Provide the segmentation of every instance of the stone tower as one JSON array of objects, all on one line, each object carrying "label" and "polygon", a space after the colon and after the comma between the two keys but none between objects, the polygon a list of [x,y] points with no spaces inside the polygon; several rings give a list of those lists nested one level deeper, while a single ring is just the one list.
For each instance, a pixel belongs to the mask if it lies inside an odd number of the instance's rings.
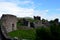
[{"label": "stone tower", "polygon": [[39,16],[34,16],[34,20],[41,20],[41,17]]},{"label": "stone tower", "polygon": [[16,25],[17,21],[17,17],[13,15],[9,14],[3,14],[1,18],[2,26],[3,27],[6,29],[7,33],[9,32],[17,29]]}]

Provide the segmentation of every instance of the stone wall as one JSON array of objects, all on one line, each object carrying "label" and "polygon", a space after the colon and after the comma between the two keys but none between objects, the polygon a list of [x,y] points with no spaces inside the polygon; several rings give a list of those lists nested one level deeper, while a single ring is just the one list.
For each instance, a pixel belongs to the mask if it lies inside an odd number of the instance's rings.
[{"label": "stone wall", "polygon": [[17,19],[17,17],[13,15],[7,14],[3,14],[1,18],[2,26],[4,26],[7,32],[9,32],[17,29],[16,25]]}]

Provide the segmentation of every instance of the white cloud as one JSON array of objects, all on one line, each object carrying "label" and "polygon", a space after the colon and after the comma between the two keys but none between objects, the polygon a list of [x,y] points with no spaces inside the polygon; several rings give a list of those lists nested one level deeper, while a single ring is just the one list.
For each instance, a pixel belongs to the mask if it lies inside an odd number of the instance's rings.
[{"label": "white cloud", "polygon": [[[17,5],[20,3],[16,0],[14,3],[14,1],[12,2],[8,1],[10,2],[0,2],[0,18],[2,14],[11,14],[15,15],[19,17],[24,17],[29,16],[27,17],[37,16],[41,16],[41,17],[49,20],[57,18],[60,18],[60,14],[56,14],[50,15],[48,13],[49,10],[33,10],[35,9],[31,7],[32,8],[23,8]],[[29,0],[28,2],[27,0],[25,1],[23,3],[23,0],[21,4],[26,4],[31,3],[31,1]],[[32,6],[34,7],[34,3],[32,1]],[[60,10],[60,9],[59,8],[59,10]],[[48,14],[48,15],[47,16],[47,14]]]},{"label": "white cloud", "polygon": [[16,6],[18,5],[10,2],[0,2],[0,16],[3,14],[11,14],[15,15],[19,17],[32,16],[34,11],[33,9],[23,8]]},{"label": "white cloud", "polygon": [[58,11],[60,11],[60,7],[59,9],[55,9]]},{"label": "white cloud", "polygon": [[16,4],[18,4],[16,5],[21,7],[25,5],[26,6],[28,6],[28,8],[32,7],[33,8],[34,7],[34,3],[33,0],[0,0],[0,2],[8,2]]},{"label": "white cloud", "polygon": [[53,13],[49,15],[46,15],[46,19],[50,20],[54,20],[54,19],[58,18],[60,22],[60,14],[54,13]]},{"label": "white cloud", "polygon": [[49,14],[49,10],[36,10],[34,11],[35,15],[34,13],[35,16],[40,16],[40,17],[45,19],[48,20],[53,20],[57,18],[58,18],[60,22],[60,14],[54,13]]},{"label": "white cloud", "polygon": [[28,4],[32,2],[30,1],[22,1],[19,3],[24,4]]},{"label": "white cloud", "polygon": [[34,13],[35,16],[42,16],[40,17],[45,18],[48,12],[48,10],[35,10]]},{"label": "white cloud", "polygon": [[22,4],[33,4],[34,3],[33,0],[22,0],[24,1],[20,0],[10,0],[10,2],[16,3],[21,5]]},{"label": "white cloud", "polygon": [[23,8],[16,6],[18,5],[10,2],[0,2],[0,18],[2,14],[11,14],[15,15],[19,17],[27,17],[25,16],[31,17],[35,15],[36,16],[41,16],[42,18],[46,18],[45,17],[48,12],[48,10],[39,10],[41,11],[37,10],[34,10],[34,8],[29,8],[31,9],[27,8]]}]

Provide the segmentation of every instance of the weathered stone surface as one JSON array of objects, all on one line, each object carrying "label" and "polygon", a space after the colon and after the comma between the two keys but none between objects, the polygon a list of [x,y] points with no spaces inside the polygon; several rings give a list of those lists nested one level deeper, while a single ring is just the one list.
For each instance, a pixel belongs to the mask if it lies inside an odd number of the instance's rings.
[{"label": "weathered stone surface", "polygon": [[34,16],[34,20],[41,20],[41,17],[39,16]]},{"label": "weathered stone surface", "polygon": [[9,32],[17,29],[16,25],[17,19],[17,17],[13,15],[7,14],[3,14],[1,18],[2,25],[2,27],[3,25],[7,32]]},{"label": "weathered stone surface", "polygon": [[0,40],[19,40],[15,38],[10,38],[7,34],[5,28],[4,30],[0,24]]}]

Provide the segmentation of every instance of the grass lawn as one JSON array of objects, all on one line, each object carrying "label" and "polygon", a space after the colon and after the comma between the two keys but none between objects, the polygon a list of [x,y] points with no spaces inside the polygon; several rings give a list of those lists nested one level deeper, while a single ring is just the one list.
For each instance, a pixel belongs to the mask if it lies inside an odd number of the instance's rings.
[{"label": "grass lawn", "polygon": [[9,36],[13,38],[13,37],[17,37],[23,39],[34,39],[36,34],[35,31],[35,29],[31,29],[27,30],[16,30],[8,33]]}]

